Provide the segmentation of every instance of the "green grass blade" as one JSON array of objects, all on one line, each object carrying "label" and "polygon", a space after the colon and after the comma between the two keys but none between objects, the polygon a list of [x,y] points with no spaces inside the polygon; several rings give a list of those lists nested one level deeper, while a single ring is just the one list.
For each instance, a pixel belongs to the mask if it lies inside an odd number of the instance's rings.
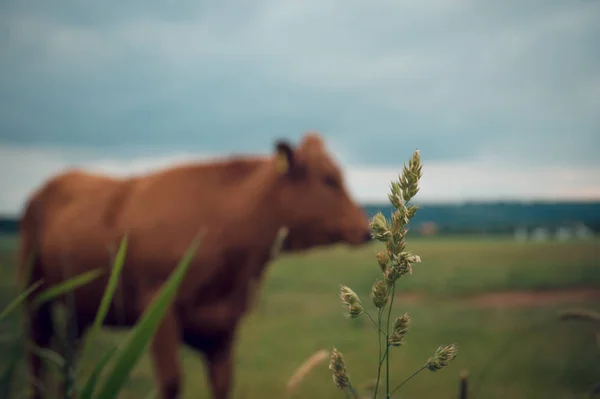
[{"label": "green grass blade", "polygon": [[86,342],[82,350],[81,359],[85,359],[85,355],[88,351],[104,320],[108,311],[109,306],[112,301],[124,263],[128,242],[127,235],[125,235],[121,242],[117,255],[113,264],[112,270],[102,299],[97,312],[92,326],[88,332]]},{"label": "green grass blade", "polygon": [[64,366],[65,360],[59,353],[51,349],[47,348],[43,348],[33,344],[31,344],[31,350],[43,360],[50,364],[57,368],[55,369],[60,372]]},{"label": "green grass blade", "polygon": [[8,304],[0,314],[0,321],[4,319],[11,312],[24,302],[27,297],[37,288],[42,284],[42,281],[40,280],[29,287],[29,288],[22,292]]},{"label": "green grass blade", "polygon": [[107,377],[101,390],[97,398],[100,399],[111,399],[115,398],[127,380],[131,371],[136,364],[149,342],[152,338],[168,307],[171,303],[178,288],[189,266],[197,248],[199,246],[202,235],[198,235],[192,242],[185,255],[160,289],[158,296],[156,296],[142,315],[139,321],[133,331],[129,336],[126,345],[119,350],[115,364],[112,370]]},{"label": "green grass blade", "polygon": [[87,284],[97,278],[105,272],[103,269],[96,269],[81,274],[79,275],[49,288],[37,295],[34,301],[35,306],[39,306],[44,303],[50,301],[83,285]]},{"label": "green grass blade", "polygon": [[81,391],[79,397],[81,399],[91,399],[98,380],[103,370],[106,366],[114,354],[116,353],[117,347],[113,347],[113,348],[104,354],[104,355],[96,365]]}]

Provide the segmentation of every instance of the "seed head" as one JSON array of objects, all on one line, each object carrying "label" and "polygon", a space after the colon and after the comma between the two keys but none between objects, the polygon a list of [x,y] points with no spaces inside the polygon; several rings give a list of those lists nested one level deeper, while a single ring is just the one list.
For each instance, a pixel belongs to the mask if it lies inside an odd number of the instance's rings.
[{"label": "seed head", "polygon": [[407,312],[401,317],[397,318],[394,323],[392,334],[390,335],[389,340],[390,345],[395,346],[401,346],[403,343],[403,339],[408,331],[408,326],[413,322]]},{"label": "seed head", "polygon": [[388,286],[391,287],[399,277],[398,270],[394,267],[389,267],[384,273],[384,278]]},{"label": "seed head", "polygon": [[402,190],[402,195],[406,202],[410,201],[418,192],[419,190],[418,184],[420,179],[422,176],[422,166],[420,160],[420,152],[417,150],[415,150],[412,157],[409,161],[408,168],[405,164],[404,166],[402,175],[399,179],[400,186]]},{"label": "seed head", "polygon": [[351,318],[354,318],[358,317],[363,314],[364,310],[363,306],[359,303],[353,303],[355,304],[350,304],[348,307],[348,313]]},{"label": "seed head", "polygon": [[358,303],[361,301],[360,300],[357,294],[351,289],[347,286],[345,285],[341,285],[340,288],[340,297],[343,303],[348,305],[351,304]]},{"label": "seed head", "polygon": [[456,357],[458,350],[456,344],[452,344],[445,346],[440,346],[436,351],[433,357],[430,357],[427,362],[426,366],[430,371],[435,372],[442,368],[446,366]]},{"label": "seed head", "polygon": [[390,192],[388,195],[388,199],[397,210],[400,206],[401,206],[404,201],[404,200],[401,187],[399,183],[397,182],[392,181],[391,183]]},{"label": "seed head", "polygon": [[371,294],[374,305],[378,308],[382,308],[387,304],[389,297],[388,292],[387,285],[383,280],[379,280],[375,282],[372,288]]},{"label": "seed head", "polygon": [[408,218],[411,219],[413,218],[417,211],[418,210],[418,206],[416,205],[409,205],[407,208]]},{"label": "seed head", "polygon": [[376,254],[376,258],[379,265],[382,271],[382,272],[386,270],[387,265],[389,262],[389,256],[387,252],[385,251],[378,251]]},{"label": "seed head", "polygon": [[336,386],[340,389],[342,389],[350,387],[350,380],[347,372],[345,363],[342,354],[334,347],[330,357],[330,361],[329,368],[333,373],[333,380]]},{"label": "seed head", "polygon": [[419,263],[422,261],[418,255],[414,255],[408,252],[402,252],[398,255],[393,254],[391,261],[393,270],[394,268],[398,277],[407,274],[412,274],[412,263]]},{"label": "seed head", "polygon": [[409,221],[409,212],[407,207],[405,203],[401,202],[396,206],[397,210],[392,214],[392,219],[393,225],[399,228],[399,227],[407,225]]},{"label": "seed head", "polygon": [[398,276],[402,276],[406,274],[412,274],[412,269],[411,264],[407,262],[405,258],[401,257],[395,262],[394,263],[394,268],[396,269]]},{"label": "seed head", "polygon": [[340,288],[340,297],[342,301],[347,307],[348,313],[351,318],[355,318],[361,315],[364,311],[363,307],[357,294],[353,290],[343,284]]},{"label": "seed head", "polygon": [[406,261],[410,264],[415,263],[420,263],[421,261],[421,260],[420,256],[408,253],[405,256]]},{"label": "seed head", "polygon": [[377,212],[373,217],[370,224],[371,229],[373,234],[373,238],[379,241],[385,242],[390,238],[392,234],[388,227],[387,221],[385,217],[381,212]]}]

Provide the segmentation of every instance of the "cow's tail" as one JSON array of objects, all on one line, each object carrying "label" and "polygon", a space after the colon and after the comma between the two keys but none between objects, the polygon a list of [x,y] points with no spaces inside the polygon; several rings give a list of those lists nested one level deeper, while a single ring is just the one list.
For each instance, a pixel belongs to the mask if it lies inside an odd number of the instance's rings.
[{"label": "cow's tail", "polygon": [[[40,193],[35,193],[27,202],[22,216],[20,221],[19,232],[19,242],[18,261],[16,273],[17,285],[21,290],[27,289],[33,284],[40,279],[42,274],[39,250],[39,242],[40,232],[41,210],[39,206],[40,200]],[[30,297],[34,294],[33,292],[28,296]]]},{"label": "cow's tail", "polygon": [[[40,239],[43,232],[44,216],[43,201],[47,194],[43,188],[32,195],[25,205],[19,228],[20,244],[18,255],[19,259],[16,272],[17,285],[21,291],[26,290],[32,291],[26,297],[24,303],[24,317],[22,321],[25,333],[34,345],[42,349],[48,348],[54,333],[53,328],[51,306],[48,302],[36,306],[34,300],[39,291],[45,288],[42,261],[40,254]],[[32,383],[33,397],[42,397],[42,390],[39,385],[38,381],[42,381],[44,369],[42,359],[37,351],[32,349],[27,349],[27,362]],[[34,284],[35,288],[31,289]]]}]

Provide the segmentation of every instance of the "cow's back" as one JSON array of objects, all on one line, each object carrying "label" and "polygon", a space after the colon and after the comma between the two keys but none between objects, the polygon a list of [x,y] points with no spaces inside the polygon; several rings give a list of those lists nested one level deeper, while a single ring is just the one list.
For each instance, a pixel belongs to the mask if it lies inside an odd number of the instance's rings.
[{"label": "cow's back", "polygon": [[208,233],[203,238],[194,258],[194,262],[187,274],[190,278],[183,283],[179,293],[184,296],[199,285],[204,285],[203,294],[210,296],[219,285],[216,274],[228,274],[225,265],[241,248],[250,246],[249,237],[253,238],[260,229],[256,224],[244,225],[244,220],[254,216],[252,201],[262,187],[253,187],[254,182],[261,181],[261,167],[266,164],[264,159],[244,157],[206,163],[190,164],[163,170],[140,178],[129,190],[126,201],[122,203],[116,223],[121,231],[129,234],[128,265],[135,281],[151,284],[164,281],[173,270],[195,237],[203,232]]},{"label": "cow's back", "polygon": [[114,222],[134,180],[119,180],[74,170],[59,175],[49,180],[31,196],[26,205],[21,223],[21,236],[23,248],[22,256],[26,256],[25,252],[36,251],[41,262],[44,280],[49,283],[68,275],[76,274],[99,265],[105,266],[105,260],[109,259],[109,251],[119,237],[119,233],[115,227]]}]

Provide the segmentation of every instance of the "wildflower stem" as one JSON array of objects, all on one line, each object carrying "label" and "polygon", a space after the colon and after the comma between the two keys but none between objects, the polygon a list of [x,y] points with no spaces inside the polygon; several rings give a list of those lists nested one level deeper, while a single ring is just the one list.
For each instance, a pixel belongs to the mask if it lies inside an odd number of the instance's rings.
[{"label": "wildflower stem", "polygon": [[427,368],[427,366],[425,365],[418,370],[405,380],[392,391],[389,395],[391,395],[395,392],[407,382],[413,378],[421,372]]},{"label": "wildflower stem", "polygon": [[364,313],[367,315],[372,322],[378,329],[380,332],[386,336],[387,336],[386,332],[381,329],[380,324],[382,323],[376,323],[372,317],[369,313],[365,311]]},{"label": "wildflower stem", "polygon": [[[386,358],[386,398],[389,398],[390,393],[389,392],[389,350],[390,346],[389,339],[386,338],[386,350],[385,354]],[[391,312],[394,300],[395,292],[395,282],[392,286],[390,302],[387,318],[387,325],[386,329],[387,333],[386,337],[389,336],[390,320],[391,316]]]},{"label": "wildflower stem", "polygon": [[[381,372],[381,368],[383,361],[382,355],[381,340],[381,333],[378,332],[378,337],[379,341],[378,343],[379,353],[378,358],[379,362],[377,375],[376,386],[375,384],[374,394],[373,398],[376,399],[378,391],[379,384]],[[378,323],[379,331],[382,331],[381,326],[382,317],[384,309],[385,308],[380,308],[378,312]]]}]

